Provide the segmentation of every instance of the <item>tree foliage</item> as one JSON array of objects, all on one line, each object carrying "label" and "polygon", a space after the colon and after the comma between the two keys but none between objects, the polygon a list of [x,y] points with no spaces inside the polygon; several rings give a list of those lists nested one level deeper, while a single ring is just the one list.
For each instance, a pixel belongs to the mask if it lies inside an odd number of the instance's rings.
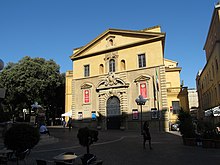
[{"label": "tree foliage", "polygon": [[[56,98],[58,91],[60,92],[60,87],[63,91],[64,87],[64,75],[60,74],[59,69],[61,68],[52,60],[46,60],[42,58],[33,58],[26,56],[17,63],[8,63],[6,67],[2,71],[0,74],[0,83],[1,81],[0,87],[6,88],[6,97],[3,103],[7,105],[13,110],[20,107],[23,108],[30,108],[31,104],[37,102],[42,105],[47,107],[52,106],[56,106],[61,101],[57,101]],[[64,101],[64,92],[58,94],[62,95]]]},{"label": "tree foliage", "polygon": [[196,137],[195,136],[195,128],[194,128],[191,116],[189,113],[190,112],[185,112],[185,111],[181,109],[179,114],[178,117],[178,118],[180,122],[179,129],[180,129],[180,133],[181,133],[183,137],[190,138]]}]

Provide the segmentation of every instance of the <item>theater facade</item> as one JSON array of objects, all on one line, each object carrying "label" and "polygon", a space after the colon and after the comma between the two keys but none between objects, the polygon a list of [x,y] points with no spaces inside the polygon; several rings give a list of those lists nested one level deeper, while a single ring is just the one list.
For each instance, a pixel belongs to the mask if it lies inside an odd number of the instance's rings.
[{"label": "theater facade", "polygon": [[[98,125],[103,129],[139,129],[142,121],[148,120],[155,129],[168,130],[171,119],[175,120],[177,115],[172,111],[177,110],[186,105],[185,95],[180,84],[180,74],[181,68],[178,67],[178,63],[174,61],[165,59],[164,57],[165,37],[165,33],[161,32],[160,25],[142,30],[134,30],[108,29],[86,45],[82,47],[74,49],[73,53],[70,57],[73,63],[73,70],[66,72],[66,102],[65,109],[66,113],[71,112],[71,116],[73,120],[73,126],[78,127],[86,126],[95,127]],[[142,107],[135,102],[136,98],[140,95],[147,101]]]}]

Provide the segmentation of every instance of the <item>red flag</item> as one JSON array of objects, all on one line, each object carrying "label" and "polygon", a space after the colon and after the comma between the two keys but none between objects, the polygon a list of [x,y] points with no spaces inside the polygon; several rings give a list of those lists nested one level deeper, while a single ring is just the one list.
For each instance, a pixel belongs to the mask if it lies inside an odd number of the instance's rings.
[{"label": "red flag", "polygon": [[89,90],[84,90],[84,101],[85,103],[89,103],[90,101],[90,95]]},{"label": "red flag", "polygon": [[143,98],[147,98],[147,87],[146,82],[141,82],[140,85],[140,95],[144,96],[143,97]]}]

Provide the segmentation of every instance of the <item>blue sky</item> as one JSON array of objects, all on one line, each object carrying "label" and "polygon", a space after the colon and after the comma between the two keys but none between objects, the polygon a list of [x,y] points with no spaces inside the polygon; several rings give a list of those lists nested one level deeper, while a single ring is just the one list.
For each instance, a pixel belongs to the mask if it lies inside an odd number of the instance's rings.
[{"label": "blue sky", "polygon": [[196,87],[195,78],[198,71],[204,67],[206,61],[203,47],[205,42],[214,8],[217,0],[186,0],[182,1],[174,0],[159,0],[155,1],[143,0],[113,0],[109,1],[101,0],[0,0],[0,57],[6,64],[9,62],[17,62],[25,56],[40,57],[47,59],[53,59],[60,65],[62,73],[72,69],[72,63],[69,57],[72,53],[73,48],[77,48],[86,44],[109,28],[114,28],[130,30],[139,30],[157,25],[161,26],[163,32],[166,32],[165,53],[165,57],[178,62],[180,67],[182,67],[181,78],[184,82],[184,85],[190,88]]}]

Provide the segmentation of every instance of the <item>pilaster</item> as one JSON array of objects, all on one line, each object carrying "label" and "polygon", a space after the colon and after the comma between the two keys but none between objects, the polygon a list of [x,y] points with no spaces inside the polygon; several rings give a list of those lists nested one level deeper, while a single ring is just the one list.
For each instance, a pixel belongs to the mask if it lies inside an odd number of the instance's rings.
[{"label": "pilaster", "polygon": [[162,109],[167,109],[168,106],[167,101],[167,92],[166,83],[166,79],[165,66],[160,66],[159,71],[160,77],[160,81],[161,97],[161,103]]},{"label": "pilaster", "polygon": [[75,108],[76,108],[75,99],[76,95],[75,97],[76,93],[75,91],[74,93],[75,86],[75,82],[76,81],[72,80],[72,106],[71,104],[72,115],[73,119],[76,119],[76,115]]}]

